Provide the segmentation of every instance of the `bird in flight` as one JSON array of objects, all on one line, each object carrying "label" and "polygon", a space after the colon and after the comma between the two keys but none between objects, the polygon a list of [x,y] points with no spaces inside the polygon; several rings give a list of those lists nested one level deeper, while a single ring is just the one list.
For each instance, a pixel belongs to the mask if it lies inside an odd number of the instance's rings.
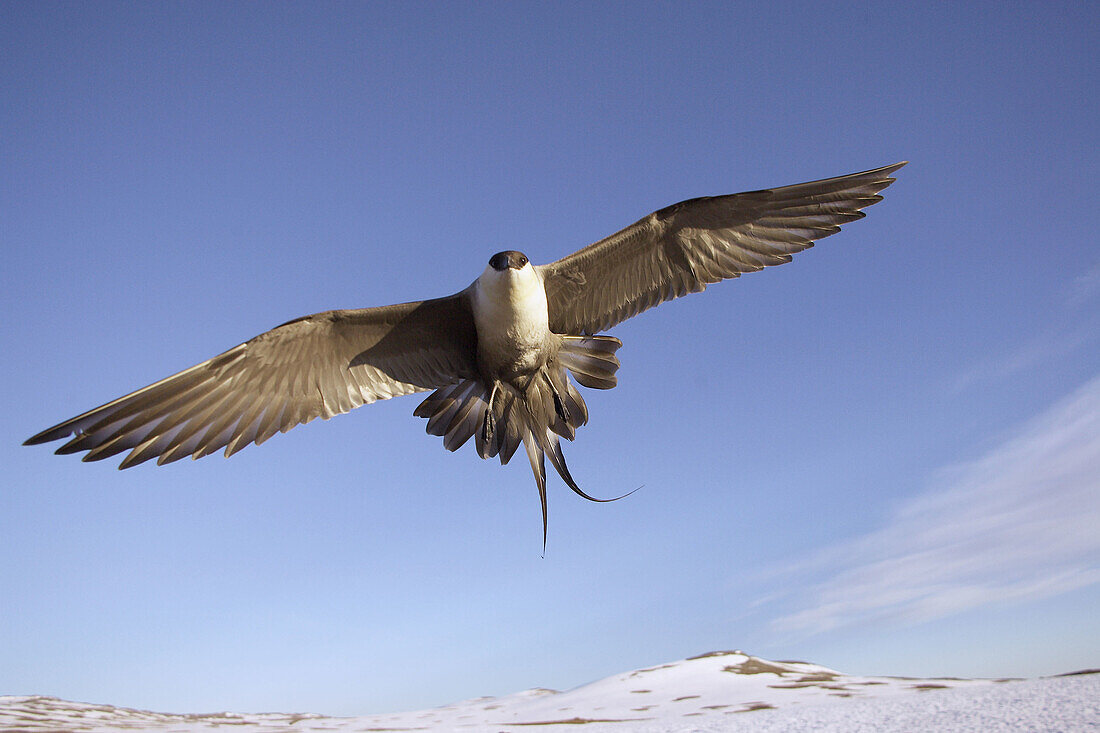
[{"label": "bird in flight", "polygon": [[82,460],[97,461],[129,451],[118,468],[127,468],[155,458],[160,465],[189,456],[197,459],[224,448],[225,457],[318,417],[326,419],[374,401],[432,389],[413,414],[427,419],[427,433],[442,437],[445,448],[453,452],[473,438],[478,456],[508,462],[522,443],[533,471],[541,500],[544,544],[546,539],[546,457],[573,492],[595,502],[570,476],[559,439],[571,439],[588,418],[586,403],[575,385],[606,390],[616,385],[618,339],[599,333],[662,302],[704,290],[709,284],[790,261],[793,255],[864,215],[860,210],[877,202],[904,162],[864,172],[785,187],[687,200],[659,210],[612,235],[552,263],[534,266],[523,253],[511,250],[494,254],[479,277],[461,292],[442,298],[366,309],[326,311],[287,322],[202,363],[42,431],[24,442],[29,445],[69,438],[56,452],[63,455],[87,450]]}]

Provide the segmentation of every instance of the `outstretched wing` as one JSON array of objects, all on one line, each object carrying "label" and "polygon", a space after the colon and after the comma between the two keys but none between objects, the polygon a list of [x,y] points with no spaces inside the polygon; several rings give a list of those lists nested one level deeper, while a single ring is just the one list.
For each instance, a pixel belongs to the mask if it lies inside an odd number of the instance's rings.
[{"label": "outstretched wing", "polygon": [[476,375],[476,332],[466,292],[445,298],[376,308],[328,311],[291,321],[200,364],[46,430],[25,441],[30,445],[71,437],[56,453],[88,452],[82,460],[99,460],[130,450],[119,468],[125,468],[153,458],[164,464],[190,455],[196,459],[223,448],[227,457],[252,442],[259,444],[275,433],[321,417],[326,419],[369,402],[440,387]]},{"label": "outstretched wing", "polygon": [[905,162],[874,170],[781,188],[686,200],[653,213],[625,229],[553,263],[539,267],[547,293],[551,331],[562,334],[595,334],[660,303],[703,289],[709,284],[791,260],[791,255],[812,246],[814,241],[838,232],[841,225],[865,216],[860,210],[883,199],[877,193],[896,180],[889,176]]}]

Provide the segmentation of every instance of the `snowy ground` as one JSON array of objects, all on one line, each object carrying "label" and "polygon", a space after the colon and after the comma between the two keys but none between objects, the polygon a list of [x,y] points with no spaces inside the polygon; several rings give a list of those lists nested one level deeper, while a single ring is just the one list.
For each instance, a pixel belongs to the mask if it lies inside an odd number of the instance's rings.
[{"label": "snowy ground", "polygon": [[975,680],[853,676],[808,663],[771,661],[736,652],[718,652],[616,675],[566,692],[534,689],[499,698],[479,698],[424,711],[339,718],[310,714],[168,714],[65,701],[47,697],[0,697],[0,730],[57,731],[155,730],[188,733],[230,726],[243,733],[286,730],[335,731],[529,731],[603,733],[607,731],[651,733],[671,731],[968,731],[1100,731],[1100,673],[1027,680]]}]

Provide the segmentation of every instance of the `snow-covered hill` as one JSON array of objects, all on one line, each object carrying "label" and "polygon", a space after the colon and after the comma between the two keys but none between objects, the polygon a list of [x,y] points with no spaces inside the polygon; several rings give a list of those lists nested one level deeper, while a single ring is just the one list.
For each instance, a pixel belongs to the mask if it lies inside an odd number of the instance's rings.
[{"label": "snow-covered hill", "polygon": [[617,675],[564,692],[536,688],[499,698],[477,698],[426,711],[338,718],[312,714],[169,714],[66,701],[48,697],[0,697],[0,730],[96,732],[114,730],[202,731],[227,726],[246,732],[301,730],[326,731],[400,731],[405,730],[522,731],[534,728],[541,731],[739,731],[842,730],[846,731],[971,730],[1022,730],[1067,731],[1100,730],[1100,674],[1083,674],[1035,680],[926,679],[852,676],[811,663],[770,661],[737,651],[716,652]]}]

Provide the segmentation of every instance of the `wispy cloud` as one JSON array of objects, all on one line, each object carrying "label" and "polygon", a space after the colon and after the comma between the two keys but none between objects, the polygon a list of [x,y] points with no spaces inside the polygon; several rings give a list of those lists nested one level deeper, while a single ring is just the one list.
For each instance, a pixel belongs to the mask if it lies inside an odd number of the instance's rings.
[{"label": "wispy cloud", "polygon": [[1048,327],[1028,333],[1021,333],[1019,338],[1002,350],[993,348],[991,353],[983,354],[954,378],[948,387],[958,393],[984,382],[1002,380],[1022,372],[1068,359],[1083,348],[1094,344],[1100,335],[1100,312],[1091,307],[1093,300],[1100,296],[1100,260],[1062,285],[1060,293],[1047,317]]},{"label": "wispy cloud", "polygon": [[1056,595],[1100,581],[1100,381],[1097,377],[1026,425],[1014,437],[977,460],[943,471],[926,491],[903,506],[881,530],[830,548],[796,565],[814,579],[797,595],[783,600],[789,610],[772,622],[773,630],[797,634],[810,634],[872,621],[915,623],[950,615],[987,604],[1034,599]]},{"label": "wispy cloud", "polygon": [[1096,341],[1100,332],[1100,317],[1085,315],[1073,316],[1067,315],[1064,324],[1052,325],[1051,329],[1035,334],[1016,344],[1006,353],[996,354],[984,357],[955,377],[950,386],[953,392],[960,393],[976,384],[1006,379],[1016,374],[1069,358],[1084,347]]},{"label": "wispy cloud", "polygon": [[1073,305],[1082,305],[1100,293],[1100,261],[1098,261],[1089,268],[1074,278],[1069,289],[1068,301]]}]

